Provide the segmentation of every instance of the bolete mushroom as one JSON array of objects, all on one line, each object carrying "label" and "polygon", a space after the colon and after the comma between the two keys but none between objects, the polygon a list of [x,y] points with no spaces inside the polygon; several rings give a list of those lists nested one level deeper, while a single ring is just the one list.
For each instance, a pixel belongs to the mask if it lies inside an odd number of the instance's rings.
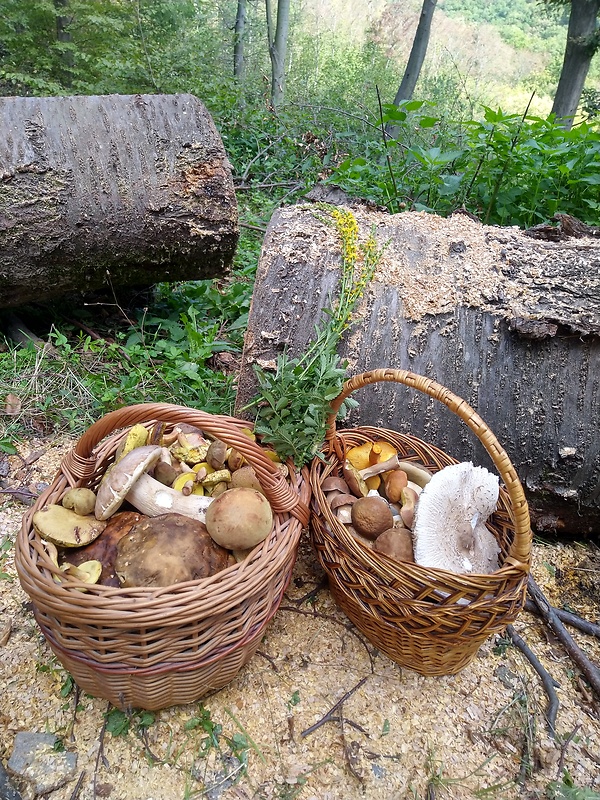
[{"label": "bolete mushroom", "polygon": [[128,511],[121,511],[112,516],[108,521],[105,528],[98,538],[88,545],[74,550],[70,550],[63,554],[62,558],[75,566],[79,566],[86,561],[95,560],[101,563],[102,567],[100,577],[98,582],[103,585],[116,587],[120,586],[114,567],[117,551],[118,542],[131,531],[132,527],[145,518],[140,513]]},{"label": "bolete mushroom", "polygon": [[89,544],[100,535],[106,526],[106,522],[97,520],[93,515],[82,516],[77,514],[72,510],[57,504],[50,504],[33,514],[33,526],[40,537],[60,547],[74,548]]},{"label": "bolete mushroom", "polygon": [[87,516],[94,512],[96,497],[95,493],[90,489],[83,487],[77,487],[69,489],[61,500],[61,504],[66,508],[71,509],[81,516]]},{"label": "bolete mushroom", "polygon": [[359,498],[352,504],[351,511],[351,518],[352,524],[358,533],[372,540],[376,539],[381,533],[389,528],[393,527],[393,517],[392,512],[386,500],[379,496],[367,496]]},{"label": "bolete mushroom", "polygon": [[237,487],[226,491],[212,501],[206,512],[206,526],[210,534],[218,544],[231,550],[245,550],[255,546],[270,534],[273,524],[273,513],[269,502],[263,494],[253,489],[245,487]]},{"label": "bolete mushroom", "polygon": [[119,509],[132,487],[142,474],[155,465],[161,456],[161,446],[146,445],[132,450],[118,461],[112,467],[104,476],[98,489],[95,507],[95,515],[98,520],[106,520]]},{"label": "bolete mushroom", "polygon": [[397,468],[386,473],[384,479],[385,495],[389,502],[396,503],[400,500],[402,491],[407,486],[408,480],[407,473]]},{"label": "bolete mushroom", "polygon": [[249,465],[245,465],[232,473],[228,484],[229,488],[235,488],[242,487],[251,488],[264,494],[264,492],[253,467]]},{"label": "bolete mushroom", "polygon": [[211,576],[228,566],[229,552],[217,544],[208,533],[205,524],[179,514],[166,514],[139,522],[118,542],[115,570],[123,587],[161,587]]},{"label": "bolete mushroom", "polygon": [[403,527],[399,526],[387,530],[379,535],[373,544],[373,550],[385,554],[398,561],[414,562],[414,555],[412,537],[411,531]]}]

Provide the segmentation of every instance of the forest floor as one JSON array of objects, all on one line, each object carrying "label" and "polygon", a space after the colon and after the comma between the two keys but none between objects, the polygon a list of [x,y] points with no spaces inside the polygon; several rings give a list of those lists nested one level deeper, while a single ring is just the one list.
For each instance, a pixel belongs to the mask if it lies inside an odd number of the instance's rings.
[{"label": "forest floor", "polygon": [[[3,690],[0,711],[0,760],[6,767],[19,731],[56,733],[65,749],[78,757],[72,781],[44,796],[49,800],[187,800],[206,797],[210,800],[359,800],[431,799],[580,797],[585,795],[552,793],[556,780],[566,793],[569,783],[600,793],[600,714],[597,702],[563,650],[535,616],[523,612],[514,625],[558,683],[559,708],[555,740],[549,736],[544,716],[547,701],[538,676],[518,650],[496,636],[486,641],[471,664],[456,676],[430,678],[402,668],[374,649],[336,607],[327,588],[321,588],[310,601],[303,599],[320,584],[323,574],[311,550],[307,535],[303,535],[293,578],[278,613],[269,626],[258,652],[229,686],[199,702],[120,720],[104,700],[69,691],[69,680],[42,637],[14,568],[11,548],[0,552],[0,681]],[[585,545],[534,543],[533,575],[550,601],[596,621],[600,615],[600,604],[578,580],[578,568],[589,550]],[[54,477],[61,458],[74,442],[35,440],[24,444],[19,455],[3,458],[5,487],[31,487],[34,492]],[[13,541],[27,507],[14,494],[0,494],[0,539]],[[600,663],[600,641],[573,631],[573,636],[593,661]],[[347,693],[348,697],[325,723],[308,732]],[[32,795],[21,787],[24,800]]]}]

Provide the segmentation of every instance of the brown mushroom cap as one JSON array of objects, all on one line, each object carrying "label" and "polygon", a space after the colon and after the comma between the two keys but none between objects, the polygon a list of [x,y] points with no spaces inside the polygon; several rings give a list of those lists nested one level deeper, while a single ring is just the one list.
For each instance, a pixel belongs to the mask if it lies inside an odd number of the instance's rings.
[{"label": "brown mushroom cap", "polygon": [[249,465],[245,465],[232,473],[229,482],[228,481],[229,488],[235,488],[242,487],[251,488],[264,494],[264,492],[253,467]]},{"label": "brown mushroom cap", "polygon": [[142,586],[150,587],[167,586],[181,582],[205,578],[227,567],[229,553],[213,541],[203,523],[179,514],[166,514],[141,520],[118,542],[115,570],[123,587]]},{"label": "brown mushroom cap", "polygon": [[119,509],[130,489],[140,476],[155,464],[161,456],[161,446],[147,445],[132,450],[111,467],[104,477],[98,489],[95,510],[95,517],[100,520],[105,520]]},{"label": "brown mushroom cap", "polygon": [[399,561],[414,562],[414,557],[412,537],[411,531],[403,527],[395,527],[385,531],[379,535],[373,544],[373,549],[378,552],[385,554]]},{"label": "brown mushroom cap", "polygon": [[90,560],[98,560],[102,565],[102,571],[98,582],[103,585],[117,587],[121,585],[114,569],[114,563],[116,558],[118,542],[131,531],[132,527],[146,517],[136,512],[118,512],[118,513],[111,517],[103,531],[97,539],[89,545],[63,553],[62,559],[76,566]]},{"label": "brown mushroom cap", "polygon": [[389,528],[393,528],[393,515],[388,503],[382,497],[376,496],[368,496],[366,497],[358,498],[351,508],[351,514],[352,524],[358,533],[370,539],[375,539],[383,532]]},{"label": "brown mushroom cap", "polygon": [[244,550],[253,547],[266,538],[271,531],[273,524],[273,513],[269,502],[265,496],[254,489],[243,487],[237,487],[226,491],[214,500],[206,511],[206,526],[210,534],[218,544],[232,550]]}]

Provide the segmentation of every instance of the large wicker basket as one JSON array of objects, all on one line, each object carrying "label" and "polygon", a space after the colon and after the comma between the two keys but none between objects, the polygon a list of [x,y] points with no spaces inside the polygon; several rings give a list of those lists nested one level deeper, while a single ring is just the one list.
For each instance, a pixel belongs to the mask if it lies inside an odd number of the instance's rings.
[{"label": "large wicker basket", "polygon": [[[426,675],[456,674],[473,659],[482,643],[492,634],[500,631],[516,618],[525,600],[527,577],[530,565],[531,537],[528,508],[522,487],[507,455],[485,423],[467,403],[434,381],[402,370],[380,369],[358,375],[346,382],[341,393],[332,403],[325,445],[325,461],[316,457],[312,464],[310,477],[312,492],[311,539],[319,560],[328,576],[331,590],[338,605],[376,647],[399,664]],[[461,419],[482,442],[503,481],[497,508],[487,524],[499,543],[501,567],[491,575],[461,574],[397,561],[371,550],[352,535],[331,511],[320,486],[329,475],[340,476],[345,453],[350,448],[368,441],[385,440],[396,448],[404,460],[415,460],[436,471],[457,461],[439,449],[417,438],[384,429],[365,427],[335,431],[335,419],[342,402],[358,389],[379,381],[392,381],[411,387],[443,403]]]},{"label": "large wicker basket", "polygon": [[[24,517],[16,548],[16,564],[21,584],[32,601],[35,618],[57,658],[84,691],[105,698],[118,707],[154,709],[190,702],[230,682],[258,648],[266,626],[277,610],[292,573],[302,528],[308,524],[310,492],[307,473],[298,476],[292,468],[287,481],[254,441],[243,432],[248,422],[169,404],[138,404],[110,413],[90,427],[64,459],[53,482]],[[93,586],[83,593],[78,579],[52,580],[56,570],[32,524],[33,513],[48,503],[58,502],[69,488],[82,485],[96,488],[130,425],[143,422],[149,429],[155,421],[166,422],[168,432],[179,422],[192,424],[240,451],[255,470],[275,513],[272,534],[244,560],[211,577],[158,589]]]}]

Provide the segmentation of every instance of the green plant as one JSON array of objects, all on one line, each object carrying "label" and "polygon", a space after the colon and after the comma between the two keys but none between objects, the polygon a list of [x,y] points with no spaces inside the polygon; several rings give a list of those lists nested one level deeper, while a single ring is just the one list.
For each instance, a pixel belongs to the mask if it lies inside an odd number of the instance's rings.
[{"label": "green plant", "polygon": [[[316,326],[316,335],[302,355],[293,358],[286,352],[277,357],[275,373],[268,372],[258,365],[255,369],[260,391],[248,407],[256,409],[255,431],[284,458],[291,457],[297,467],[301,467],[317,455],[325,435],[325,424],[330,411],[330,402],[340,393],[347,365],[341,361],[336,349],[341,336],[351,323],[351,317],[373,274],[381,254],[377,249],[374,237],[370,236],[364,244],[358,244],[358,227],[352,212],[323,207],[336,226],[341,240],[342,258],[338,298],[324,312],[327,320]],[[343,415],[350,403],[339,411]]]},{"label": "green plant", "polygon": [[5,580],[11,582],[15,580],[15,575],[5,571],[5,563],[8,556],[13,547],[13,541],[6,535],[0,542],[0,580]]},{"label": "green plant", "polygon": [[547,786],[546,793],[548,800],[600,800],[600,793],[589,788],[577,787],[567,769],[564,769],[561,778],[552,782]]}]

